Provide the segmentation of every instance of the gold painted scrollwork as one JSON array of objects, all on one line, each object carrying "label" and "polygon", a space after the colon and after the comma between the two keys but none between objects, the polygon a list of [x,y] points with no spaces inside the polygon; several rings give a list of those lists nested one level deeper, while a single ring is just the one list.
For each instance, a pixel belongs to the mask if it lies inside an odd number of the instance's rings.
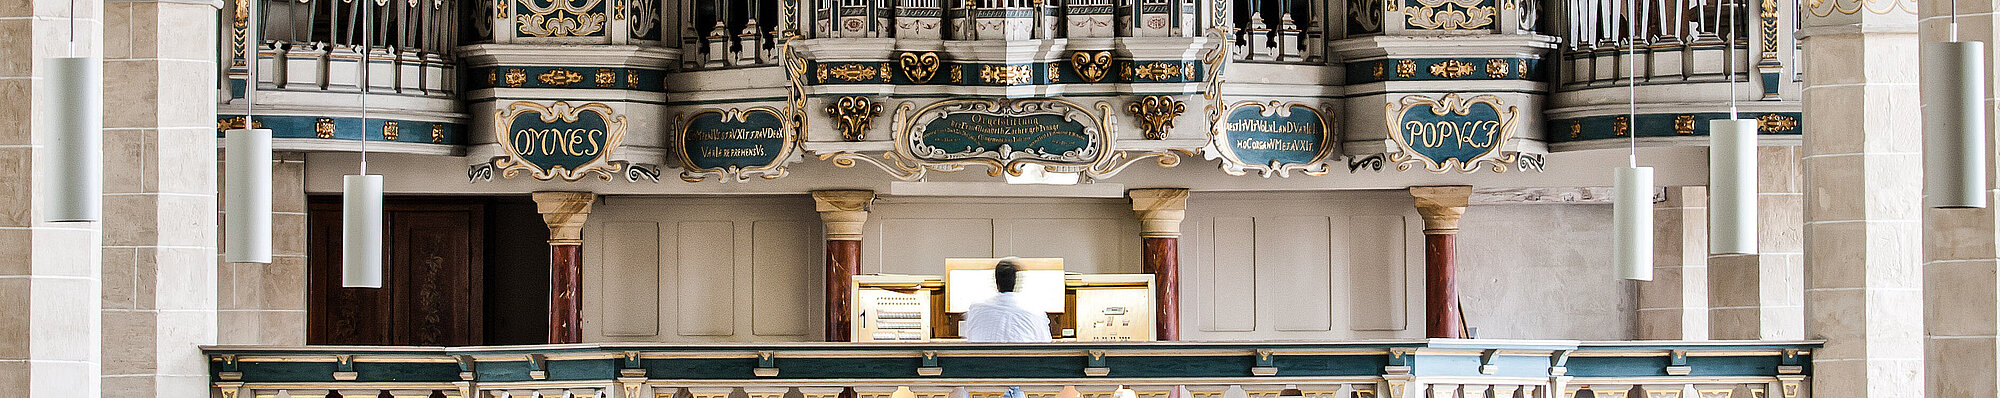
[{"label": "gold painted scrollwork", "polygon": [[509,68],[506,72],[504,77],[506,85],[509,87],[521,87],[527,80],[525,70],[518,68]]},{"label": "gold painted scrollwork", "polygon": [[827,114],[835,118],[835,123],[844,141],[861,141],[873,119],[880,114],[881,105],[870,101],[865,96],[843,96],[827,106]]},{"label": "gold painted scrollwork", "polygon": [[[239,116],[235,117],[225,118],[217,120],[217,133],[220,134],[230,129],[244,129],[245,117]],[[262,120],[256,120],[253,123],[258,130],[266,127]]]},{"label": "gold painted scrollwork", "polygon": [[983,82],[991,84],[1014,85],[1025,84],[1031,82],[1034,74],[1031,65],[985,65],[981,67],[980,77]]},{"label": "gold painted scrollwork", "polygon": [[899,55],[898,60],[902,70],[908,79],[917,84],[927,84],[936,74],[941,62],[938,55],[934,52],[926,52],[920,53],[906,52]]},{"label": "gold painted scrollwork", "polygon": [[1763,115],[1757,118],[1759,132],[1767,134],[1776,133],[1797,128],[1799,124],[1796,118],[1774,113]]},{"label": "gold painted scrollwork", "polygon": [[1695,115],[1676,115],[1673,126],[1676,134],[1683,135],[1692,135],[1695,131]]},{"label": "gold painted scrollwork", "polygon": [[[495,111],[495,138],[507,155],[494,158],[492,162],[493,167],[502,171],[505,178],[512,178],[525,170],[534,179],[545,181],[557,179],[574,182],[594,173],[603,181],[610,181],[613,175],[619,174],[628,164],[624,161],[609,160],[610,153],[620,145],[627,126],[625,115],[616,115],[609,106],[601,103],[590,103],[580,106],[574,106],[564,101],[556,101],[551,105],[545,106],[531,101],[516,101],[506,108]],[[604,140],[592,159],[573,170],[561,166],[547,167],[524,160],[523,154],[519,153],[514,142],[515,131],[511,128],[515,118],[527,113],[533,113],[544,123],[566,122],[575,123],[584,112],[597,113],[607,129]]]},{"label": "gold painted scrollwork", "polygon": [[1895,13],[1917,14],[1916,0],[1806,0],[1806,8],[1813,17],[1827,17],[1836,13],[1847,15],[1853,15],[1866,12],[1878,15],[1887,15]]},{"label": "gold painted scrollwork", "polygon": [[318,138],[327,139],[333,138],[335,134],[335,124],[332,118],[318,118],[315,122],[315,134]]},{"label": "gold painted scrollwork", "polygon": [[1505,78],[1509,72],[1509,63],[1504,59],[1489,59],[1485,67],[1488,78],[1495,79]]},{"label": "gold painted scrollwork", "polygon": [[396,141],[400,135],[400,131],[398,123],[395,121],[384,121],[382,137],[386,141]]},{"label": "gold painted scrollwork", "polygon": [[1618,116],[1613,119],[1612,125],[1613,135],[1617,137],[1623,137],[1630,133],[1630,121],[1627,116]]},{"label": "gold painted scrollwork", "polygon": [[838,66],[829,67],[825,65],[820,65],[819,71],[820,81],[826,81],[830,78],[853,82],[859,82],[873,79],[877,76],[877,72],[876,68],[863,64],[842,64]]},{"label": "gold painted scrollwork", "polygon": [[1112,51],[1103,51],[1087,52],[1081,51],[1072,53],[1071,62],[1073,68],[1084,81],[1093,83],[1101,81],[1109,72],[1112,64]]},{"label": "gold painted scrollwork", "polygon": [[[1397,150],[1389,155],[1389,161],[1397,163],[1399,171],[1408,169],[1411,165],[1421,163],[1429,172],[1442,173],[1456,169],[1461,172],[1475,171],[1482,163],[1487,163],[1493,172],[1503,173],[1523,157],[1520,152],[1504,152],[1503,147],[1513,136],[1514,123],[1518,115],[1518,107],[1504,105],[1498,96],[1486,94],[1466,98],[1452,92],[1437,98],[1418,95],[1405,96],[1399,101],[1387,104],[1386,118],[1390,137]],[[1497,120],[1490,121],[1492,132],[1487,142],[1472,142],[1474,135],[1469,129],[1464,135],[1456,135],[1460,143],[1470,143],[1476,148],[1486,148],[1482,153],[1468,158],[1448,157],[1440,160],[1421,155],[1413,143],[1405,138],[1403,122],[1405,114],[1421,107],[1427,107],[1430,114],[1435,116],[1456,115],[1462,116],[1470,114],[1475,104],[1491,106]]]},{"label": "gold painted scrollwork", "polygon": [[1396,69],[1395,73],[1398,78],[1410,78],[1415,76],[1416,69],[1414,60],[1408,59],[1401,59],[1396,61]]},{"label": "gold painted scrollwork", "polygon": [[430,132],[430,141],[433,143],[443,143],[443,124],[432,124],[432,128]]},{"label": "gold painted scrollwork", "polygon": [[1155,80],[1168,80],[1176,77],[1182,75],[1182,69],[1181,64],[1168,62],[1156,62],[1148,64],[1129,66],[1123,71],[1126,78],[1137,78]]},{"label": "gold painted scrollwork", "polygon": [[[831,161],[835,166],[845,168],[865,163],[879,167],[900,181],[920,181],[929,171],[952,172],[963,171],[969,166],[985,166],[988,176],[1021,175],[1029,163],[1042,165],[1048,173],[1078,173],[1087,181],[1109,178],[1135,163],[1150,160],[1163,167],[1174,167],[1180,163],[1179,154],[1171,150],[1128,153],[1111,149],[1110,104],[1101,102],[1091,109],[1066,100],[1043,98],[1009,100],[975,99],[948,99],[919,108],[907,101],[898,107],[892,116],[891,129],[895,137],[895,149],[877,157],[848,151],[818,153],[818,159]],[[1053,154],[1017,149],[1005,155],[991,152],[918,155],[915,148],[923,145],[918,138],[926,124],[947,114],[973,113],[1000,116],[1016,116],[1057,114],[1084,125],[1082,133],[1092,143],[1069,153]]]},{"label": "gold painted scrollwork", "polygon": [[1416,0],[1420,6],[1404,7],[1409,26],[1432,30],[1460,30],[1481,29],[1491,25],[1496,17],[1495,7],[1482,5],[1480,0]]},{"label": "gold painted scrollwork", "polygon": [[617,74],[612,69],[606,68],[600,68],[594,73],[593,82],[599,87],[614,87],[617,83]]},{"label": "gold painted scrollwork", "polygon": [[604,12],[592,12],[605,0],[550,0],[546,3],[542,3],[538,0],[519,0],[528,13],[516,15],[516,23],[519,28],[519,32],[536,37],[576,37],[591,36],[602,32],[607,23],[608,17]]},{"label": "gold painted scrollwork", "polygon": [[1449,59],[1430,65],[1429,73],[1434,76],[1452,79],[1460,78],[1471,75],[1478,67],[1469,63],[1462,62],[1454,59]]},{"label": "gold painted scrollwork", "polygon": [[1186,112],[1184,102],[1167,95],[1144,96],[1128,105],[1128,111],[1137,119],[1145,138],[1149,140],[1165,140],[1174,124],[1174,119]]},{"label": "gold painted scrollwork", "polygon": [[561,69],[559,68],[550,70],[537,76],[537,80],[546,85],[555,86],[566,86],[583,81],[582,75],[567,69]]}]

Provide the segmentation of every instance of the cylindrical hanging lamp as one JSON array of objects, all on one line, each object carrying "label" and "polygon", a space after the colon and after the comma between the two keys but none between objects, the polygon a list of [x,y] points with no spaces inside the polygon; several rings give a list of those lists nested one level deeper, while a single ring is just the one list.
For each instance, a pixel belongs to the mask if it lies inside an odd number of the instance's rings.
[{"label": "cylindrical hanging lamp", "polygon": [[1614,201],[1614,259],[1617,276],[1622,279],[1648,281],[1652,280],[1653,262],[1653,197],[1652,193],[1653,171],[1651,167],[1623,167],[1618,169],[1615,176]]},{"label": "cylindrical hanging lamp", "polygon": [[343,287],[381,288],[383,279],[383,180],[381,175],[345,175],[344,179],[343,206]]},{"label": "cylindrical hanging lamp", "polygon": [[272,214],[273,208],[272,179],[272,131],[267,129],[232,129],[226,131],[224,195],[225,225],[225,261],[235,263],[270,263],[272,256]]},{"label": "cylindrical hanging lamp", "polygon": [[41,165],[49,172],[43,196],[43,220],[50,222],[87,222],[100,220],[102,189],[102,117],[103,111],[102,60],[95,57],[53,57],[45,60],[46,70],[44,91],[48,96],[43,115],[48,127],[45,131],[47,161]]},{"label": "cylindrical hanging lamp", "polygon": [[1757,187],[1757,121],[1746,119],[1720,119],[1710,121],[1710,132],[1709,227],[1709,254],[1754,254],[1758,252]]},{"label": "cylindrical hanging lamp", "polygon": [[1983,67],[1985,53],[1982,42],[1952,42],[1924,42],[1920,48],[1920,74],[1921,110],[1924,135],[1924,192],[1926,205],[1935,208],[1983,208],[1987,206],[1986,193],[1986,131],[1985,108],[1982,96],[1985,86]]}]

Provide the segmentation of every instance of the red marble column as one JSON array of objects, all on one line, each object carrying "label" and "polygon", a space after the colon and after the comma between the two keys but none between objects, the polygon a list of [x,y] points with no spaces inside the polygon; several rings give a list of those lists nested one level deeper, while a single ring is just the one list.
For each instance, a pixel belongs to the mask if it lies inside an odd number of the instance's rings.
[{"label": "red marble column", "polygon": [[1162,341],[1178,341],[1178,238],[1148,237],[1144,241],[1143,261],[1145,272],[1155,276],[1155,303],[1164,303],[1156,306],[1156,339]]},{"label": "red marble column", "polygon": [[1415,202],[1415,206],[1425,222],[1426,284],[1426,314],[1427,338],[1463,338],[1459,298],[1455,284],[1456,249],[1455,244],[1459,221],[1468,205],[1471,192],[1471,186],[1409,187]]},{"label": "red marble column", "polygon": [[1154,276],[1155,310],[1155,339],[1161,341],[1175,341],[1179,339],[1178,301],[1178,239],[1181,235],[1180,224],[1185,215],[1188,190],[1183,188],[1129,189],[1128,196],[1132,202],[1133,209],[1140,221],[1143,244],[1142,269]]},{"label": "red marble column", "polygon": [[550,314],[548,336],[548,343],[554,344],[582,342],[582,336],[580,327],[582,301],[581,270],[582,256],[581,245],[559,244],[550,246]]},{"label": "red marble column", "polygon": [[550,299],[547,342],[553,344],[578,343],[582,341],[581,323],[582,303],[582,246],[581,231],[596,198],[596,194],[585,192],[534,192],[532,196],[550,231]]},{"label": "red marble column", "polygon": [[825,341],[853,341],[851,314],[853,310],[852,285],[855,277],[859,272],[859,263],[861,259],[861,241],[868,212],[868,206],[874,198],[874,192],[865,190],[830,190],[812,192],[816,210],[820,213],[826,235],[826,259],[827,273],[825,285]]},{"label": "red marble column", "polygon": [[849,287],[853,284],[854,276],[858,274],[858,264],[861,258],[861,242],[857,240],[827,240],[826,245],[827,258],[826,297],[826,341],[852,341],[851,331],[852,321],[851,316],[853,303],[852,292]]}]

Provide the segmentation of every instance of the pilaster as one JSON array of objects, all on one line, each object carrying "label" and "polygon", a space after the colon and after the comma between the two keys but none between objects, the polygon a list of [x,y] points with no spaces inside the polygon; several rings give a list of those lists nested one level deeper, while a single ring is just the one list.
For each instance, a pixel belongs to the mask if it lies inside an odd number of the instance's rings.
[{"label": "pilaster", "polygon": [[1919,103],[1916,68],[1910,60],[1917,59],[1915,0],[1841,0],[1805,4],[1802,33],[1806,70],[1802,125],[1812,130],[1803,135],[1805,284],[1806,338],[1824,340],[1825,347],[1813,353],[1812,395],[1828,397],[1923,397],[1923,327],[1921,191],[1921,118],[1912,106]]},{"label": "pilaster", "polygon": [[1140,221],[1143,248],[1142,267],[1144,271],[1154,276],[1156,339],[1162,341],[1178,341],[1179,321],[1178,240],[1182,233],[1180,226],[1185,216],[1189,191],[1184,188],[1131,189],[1127,193],[1131,199],[1132,207]]},{"label": "pilaster", "polygon": [[825,341],[851,341],[852,320],[850,316],[853,306],[852,289],[853,277],[859,273],[858,265],[861,259],[861,242],[870,206],[875,197],[875,192],[864,190],[826,190],[812,192],[816,210],[821,214],[826,234],[827,274],[826,280]]},{"label": "pilaster", "polygon": [[1665,201],[1656,203],[1654,209],[1654,278],[1651,282],[1638,284],[1638,338],[1666,340],[1706,340],[1709,336],[1708,316],[1707,229],[1707,188],[1702,186],[1675,186],[1665,188]]},{"label": "pilaster", "polygon": [[1455,284],[1456,240],[1460,220],[1469,204],[1472,191],[1471,186],[1428,186],[1409,188],[1417,210],[1424,220],[1426,267],[1426,301],[1427,337],[1438,338],[1459,338],[1464,337],[1458,296]]},{"label": "pilaster", "polygon": [[581,231],[596,199],[596,194],[585,192],[534,192],[532,196],[550,231],[550,312],[548,342],[552,344],[581,343],[582,245]]},{"label": "pilaster", "polygon": [[[1996,296],[1996,286],[2000,286],[2000,236],[2000,211],[1996,211],[2000,192],[1992,189],[2000,186],[2000,166],[1995,166],[1993,127],[1987,126],[1988,207],[1983,209],[1926,209],[1924,215],[1924,265],[1925,389],[1930,397],[2000,396],[2000,335],[2000,296]],[[1994,82],[2000,82],[2000,75],[1995,75],[1995,30],[2000,28],[1993,12],[1995,5],[1990,1],[1956,1],[1958,17],[1957,41],[1985,41],[1986,101],[1988,123],[1996,123]],[[1947,41],[1953,1],[1920,2],[1919,39],[1924,42]]]},{"label": "pilaster", "polygon": [[1709,332],[1711,338],[1727,340],[1804,340],[1804,266],[1803,227],[1804,195],[1801,190],[1800,148],[1795,146],[1763,146],[1758,149],[1759,190],[1758,199],[1758,253],[1749,255],[1713,255],[1708,257]]}]

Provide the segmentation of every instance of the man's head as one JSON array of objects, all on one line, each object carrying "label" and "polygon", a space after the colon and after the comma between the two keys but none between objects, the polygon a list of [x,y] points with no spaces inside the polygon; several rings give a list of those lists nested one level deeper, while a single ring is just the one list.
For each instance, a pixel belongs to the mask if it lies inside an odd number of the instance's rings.
[{"label": "man's head", "polygon": [[999,260],[995,267],[995,279],[997,291],[1004,293],[1015,291],[1018,271],[1018,265],[1014,263],[1017,258],[1013,257],[1007,257]]}]

